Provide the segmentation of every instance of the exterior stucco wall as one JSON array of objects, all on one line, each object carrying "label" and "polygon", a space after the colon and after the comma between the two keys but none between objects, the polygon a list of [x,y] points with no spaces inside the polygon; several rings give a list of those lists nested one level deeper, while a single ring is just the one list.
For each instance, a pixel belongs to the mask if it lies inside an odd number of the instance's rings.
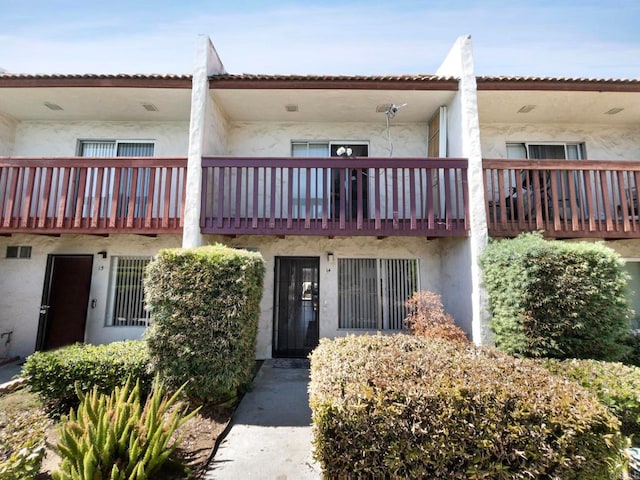
[{"label": "exterior stucco wall", "polygon": [[188,122],[43,122],[30,121],[19,123],[16,127],[15,142],[13,154],[17,156],[37,156],[48,157],[77,155],[78,140],[146,140],[153,141],[155,145],[154,156],[160,157],[169,156],[175,156],[186,157],[188,150],[188,134],[189,126]]},{"label": "exterior stucco wall", "polygon": [[507,158],[506,142],[579,142],[585,144],[587,158],[595,160],[640,160],[639,127],[616,127],[597,125],[537,124],[503,124],[491,123],[481,125],[482,152],[485,158]]},{"label": "exterior stucco wall", "polygon": [[14,120],[0,114],[0,156],[8,156],[13,154],[13,147],[17,122]]},{"label": "exterior stucco wall", "polygon": [[228,135],[229,123],[223,111],[211,95],[208,95],[206,101],[206,112],[205,116],[206,134],[204,138],[203,155],[224,155],[227,150]]},{"label": "exterior stucco wall", "polygon": [[[291,156],[291,141],[319,141],[370,142],[369,157],[389,157],[389,151],[385,121],[382,113],[380,123],[298,123],[276,122],[234,122],[230,123],[227,154],[235,156],[266,156],[287,157]],[[426,123],[403,124],[393,122],[390,129],[393,146],[393,157],[426,157],[427,131]]]},{"label": "exterior stucco wall", "polygon": [[[2,303],[0,310],[0,332],[13,331],[12,340],[8,348],[0,341],[0,357],[8,353],[12,355],[26,356],[34,351],[39,319],[39,311],[43,290],[48,254],[79,254],[94,255],[91,287],[89,298],[89,306],[94,299],[96,307],[88,309],[85,342],[96,344],[131,338],[139,338],[145,330],[140,327],[104,327],[108,295],[111,257],[121,255],[144,256],[154,256],[160,248],[180,247],[181,235],[164,235],[153,238],[133,235],[112,235],[108,237],[99,237],[80,235],[64,235],[60,238],[32,235],[14,235],[10,237],[0,237],[0,296]],[[31,259],[6,259],[5,254],[7,245],[24,245],[33,247]],[[108,257],[104,259],[96,253],[103,250],[108,251]]]},{"label": "exterior stucco wall", "polygon": [[[271,358],[274,314],[275,257],[280,256],[301,256],[318,257],[320,264],[320,310],[319,314],[320,338],[342,336],[348,334],[375,333],[375,331],[343,329],[338,329],[338,258],[419,258],[420,289],[442,293],[440,249],[449,240],[440,240],[428,241],[422,238],[387,238],[379,240],[371,237],[349,237],[329,239],[324,237],[291,237],[281,238],[269,236],[245,236],[232,239],[214,236],[205,236],[207,243],[221,242],[233,247],[246,248],[254,248],[262,254],[266,262],[265,282],[260,315],[256,359]],[[334,253],[334,263],[328,263],[327,252]]]},{"label": "exterior stucco wall", "polygon": [[611,248],[617,252],[620,256],[626,259],[640,259],[640,239],[630,239],[628,240],[623,240],[609,241],[605,242],[606,246]]},{"label": "exterior stucco wall", "polygon": [[486,221],[484,187],[482,167],[482,148],[481,144],[476,82],[471,37],[459,37],[436,74],[454,76],[460,79],[458,92],[449,106],[448,123],[448,156],[468,158],[469,217],[470,233],[469,238],[455,242],[443,255],[443,278],[446,283],[444,290],[443,302],[460,325],[466,330],[468,323],[471,327],[473,341],[477,344],[492,343],[492,337],[489,326],[490,318],[487,293],[483,283],[479,261],[488,241],[488,234]]}]

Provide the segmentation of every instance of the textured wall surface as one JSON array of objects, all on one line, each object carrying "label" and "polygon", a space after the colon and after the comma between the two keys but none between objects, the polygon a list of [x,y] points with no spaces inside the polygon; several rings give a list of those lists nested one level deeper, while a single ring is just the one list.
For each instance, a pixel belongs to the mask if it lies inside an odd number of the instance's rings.
[{"label": "textured wall surface", "polygon": [[4,156],[8,156],[13,154],[13,145],[15,137],[15,133],[17,122],[10,118],[0,115],[0,155]]},{"label": "textured wall surface", "polygon": [[579,142],[585,144],[587,158],[594,160],[640,160],[640,144],[638,140],[640,133],[640,127],[610,127],[598,125],[510,124],[492,124],[481,124],[482,153],[484,158],[503,158],[507,157],[506,148],[506,143],[515,142],[565,142],[570,143]]},{"label": "textured wall surface", "polygon": [[[287,157],[291,156],[291,141],[337,141],[352,142],[365,141],[370,143],[369,156],[376,157],[389,157],[389,145],[384,115],[381,114],[380,123],[295,123],[273,122],[232,122],[229,127],[228,154],[236,156],[270,156]],[[426,157],[427,125],[422,123],[405,124],[393,122],[390,129],[393,146],[393,157]]]},{"label": "textured wall surface", "polygon": [[[262,254],[266,263],[265,287],[262,300],[257,349],[256,354],[257,358],[270,358],[272,353],[272,343],[274,312],[274,278],[275,256],[300,256],[319,257],[320,266],[320,337],[334,337],[354,333],[363,333],[362,330],[338,329],[338,258],[386,258],[419,259],[420,279],[420,289],[442,293],[440,250],[454,241],[445,239],[429,240],[422,238],[387,238],[379,240],[371,237],[355,237],[333,238],[306,236],[280,238],[268,236],[246,236],[233,239],[214,236],[205,236],[208,243],[220,242],[230,246],[254,248]],[[330,264],[327,258],[328,251],[334,254],[334,261]]]},{"label": "textured wall surface", "polygon": [[173,156],[186,157],[188,141],[188,122],[21,122],[16,127],[14,155],[43,157],[52,156],[77,156],[78,140],[146,140],[155,142],[155,149],[154,156]]}]

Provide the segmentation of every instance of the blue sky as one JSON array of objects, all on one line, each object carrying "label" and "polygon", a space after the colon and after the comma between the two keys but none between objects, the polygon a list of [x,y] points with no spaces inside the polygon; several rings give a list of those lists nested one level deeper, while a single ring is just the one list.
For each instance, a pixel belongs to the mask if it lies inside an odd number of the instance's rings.
[{"label": "blue sky", "polygon": [[624,78],[640,78],[640,0],[472,1],[349,0],[316,2],[252,0],[187,0],[111,1],[0,0],[0,68],[15,73],[191,73],[197,35],[206,33],[211,39],[230,73],[371,74],[434,73],[458,36],[471,34],[474,47],[476,72],[480,75],[525,75]]}]

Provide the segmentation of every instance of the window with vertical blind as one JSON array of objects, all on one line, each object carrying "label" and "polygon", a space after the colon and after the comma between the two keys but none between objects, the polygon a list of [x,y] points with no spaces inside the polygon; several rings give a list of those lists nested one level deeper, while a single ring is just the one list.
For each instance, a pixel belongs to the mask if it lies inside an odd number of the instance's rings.
[{"label": "window with vertical blind", "polygon": [[[81,140],[79,144],[79,155],[83,157],[95,158],[116,157],[152,157],[154,153],[154,143],[146,141],[91,140]],[[119,196],[117,204],[117,217],[127,216],[128,203],[131,197],[131,192],[135,191],[134,216],[139,217],[143,216],[147,205],[147,196],[149,192],[149,186],[150,168],[137,168],[135,185],[133,181],[134,168],[128,168],[121,175],[118,186]],[[103,177],[101,190],[103,194],[101,205],[102,210],[101,215],[110,215],[112,193],[115,189],[114,180],[115,169],[109,169]],[[97,169],[92,169],[86,179],[85,192],[95,198]],[[85,209],[84,216],[88,216],[93,206],[89,197],[85,201]]]},{"label": "window with vertical blind", "polygon": [[143,282],[145,268],[151,260],[151,257],[143,256],[113,256],[111,262],[109,296],[109,305],[106,322],[106,326],[147,326],[150,318],[149,313],[145,309]]},{"label": "window with vertical blind", "polygon": [[338,282],[339,328],[352,329],[391,330],[400,330],[404,328],[403,321],[407,313],[405,302],[414,292],[419,290],[418,259],[365,259],[345,258],[338,260]]}]

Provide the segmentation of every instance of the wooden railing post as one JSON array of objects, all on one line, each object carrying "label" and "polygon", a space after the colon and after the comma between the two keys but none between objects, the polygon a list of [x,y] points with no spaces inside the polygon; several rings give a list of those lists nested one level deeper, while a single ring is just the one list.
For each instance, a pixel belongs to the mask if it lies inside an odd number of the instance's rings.
[{"label": "wooden railing post", "polygon": [[[467,207],[466,160],[455,159],[317,158],[300,158],[204,157],[203,162],[203,203],[201,225],[203,233],[228,234],[317,235],[372,235],[380,237],[392,235],[437,236],[468,235]],[[233,188],[226,177],[230,171],[237,172]],[[224,218],[235,219],[230,226]]]}]

